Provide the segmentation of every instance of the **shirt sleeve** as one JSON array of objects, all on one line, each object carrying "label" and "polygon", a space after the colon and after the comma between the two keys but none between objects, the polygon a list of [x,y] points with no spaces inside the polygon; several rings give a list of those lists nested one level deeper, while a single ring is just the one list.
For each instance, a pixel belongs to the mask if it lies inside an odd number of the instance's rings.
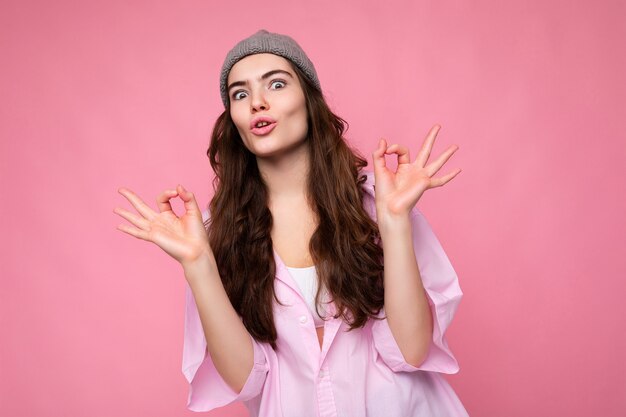
[{"label": "shirt sleeve", "polygon": [[[190,385],[187,407],[193,411],[209,411],[216,408],[225,406],[236,401],[246,401],[259,395],[262,391],[269,368],[266,352],[267,346],[251,337],[254,351],[254,362],[253,367],[240,393],[236,393],[223,379],[216,369],[207,350],[206,340],[193,294],[187,282],[185,288],[185,309],[183,355],[182,371]],[[205,211],[202,217],[206,217]]]},{"label": "shirt sleeve", "polygon": [[190,288],[186,283],[186,303],[182,370],[190,386],[187,407],[193,411],[209,411],[216,408],[225,406],[236,401],[247,401],[259,395],[262,391],[269,368],[268,363],[263,345],[251,337],[254,351],[254,362],[253,367],[240,393],[236,393],[223,379],[216,369],[208,353],[206,341],[194,298]]},{"label": "shirt sleeve", "polygon": [[[417,367],[406,362],[390,330],[387,319],[379,320],[372,320],[372,335],[375,347],[384,362],[395,372],[430,371],[449,374],[456,374],[459,369],[458,363],[448,346],[445,336],[445,332],[451,322],[463,295],[459,285],[457,275],[437,238],[422,213],[415,206],[410,214],[414,249],[423,285],[426,291],[429,304],[433,319],[433,336],[426,359]],[[385,317],[384,308],[378,317]]]}]

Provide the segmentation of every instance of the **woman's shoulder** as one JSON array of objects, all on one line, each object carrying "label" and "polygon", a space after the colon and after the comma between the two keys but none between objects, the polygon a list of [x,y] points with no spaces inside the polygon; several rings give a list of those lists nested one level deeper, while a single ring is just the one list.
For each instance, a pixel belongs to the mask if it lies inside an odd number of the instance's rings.
[{"label": "woman's shoulder", "polygon": [[[369,170],[361,170],[358,175],[359,180],[365,175],[365,181],[359,185],[365,192],[363,204],[369,206],[374,202],[375,196],[375,181],[374,172]],[[210,217],[210,213],[208,205],[202,211],[202,219],[205,224]]]},{"label": "woman's shoulder", "polygon": [[209,230],[209,226],[210,214],[209,206],[207,203],[207,206],[203,209],[201,209],[202,221],[206,230],[208,231]]},{"label": "woman's shoulder", "polygon": [[375,195],[375,186],[374,188],[375,183],[374,172],[372,171],[368,171],[364,170],[359,172],[359,179],[363,177],[364,176],[366,177],[365,181],[361,184],[361,186],[366,193],[367,194],[372,197],[376,196]]},{"label": "woman's shoulder", "polygon": [[375,186],[374,175],[373,171],[363,171],[365,170],[359,172],[359,181],[365,175],[365,181],[359,185],[363,191],[362,202],[364,208],[371,218],[376,221],[375,198]]}]

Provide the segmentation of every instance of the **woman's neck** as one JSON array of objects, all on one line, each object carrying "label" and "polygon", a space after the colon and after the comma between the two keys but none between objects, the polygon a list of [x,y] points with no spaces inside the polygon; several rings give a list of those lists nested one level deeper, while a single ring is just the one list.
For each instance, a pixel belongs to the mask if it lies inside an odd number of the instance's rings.
[{"label": "woman's neck", "polygon": [[303,198],[306,194],[308,169],[309,167],[309,155],[307,146],[302,146],[294,152],[275,158],[270,159],[262,158],[257,158],[258,167],[261,177],[267,185],[269,193],[270,201],[282,200],[284,198],[290,199],[297,198]]}]

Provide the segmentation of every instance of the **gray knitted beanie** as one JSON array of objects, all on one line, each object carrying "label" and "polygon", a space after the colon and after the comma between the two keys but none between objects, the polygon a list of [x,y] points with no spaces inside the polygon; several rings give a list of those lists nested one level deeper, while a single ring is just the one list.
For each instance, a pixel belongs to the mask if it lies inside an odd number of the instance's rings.
[{"label": "gray knitted beanie", "polygon": [[267,30],[262,29],[249,37],[239,42],[230,50],[226,57],[221,70],[220,79],[220,91],[222,100],[225,107],[227,107],[228,102],[227,81],[228,75],[234,64],[246,56],[261,53],[270,53],[280,56],[289,60],[305,73],[320,92],[322,90],[313,64],[295,40],[286,35],[268,32]]}]

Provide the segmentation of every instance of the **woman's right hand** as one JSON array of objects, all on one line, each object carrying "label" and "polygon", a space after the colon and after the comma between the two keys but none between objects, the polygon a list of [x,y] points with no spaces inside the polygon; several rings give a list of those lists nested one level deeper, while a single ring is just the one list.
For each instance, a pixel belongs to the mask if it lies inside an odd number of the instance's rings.
[{"label": "woman's right hand", "polygon": [[[122,223],[116,228],[139,239],[153,242],[184,266],[190,264],[204,255],[212,254],[202,219],[202,214],[192,193],[184,189],[181,184],[174,190],[166,190],[157,197],[157,201],[159,212],[155,212],[138,196],[128,189],[123,187],[118,190],[134,207],[140,215],[135,214],[119,207],[114,208],[114,212],[132,223],[136,228]],[[173,212],[169,200],[178,196],[184,201],[185,213],[179,217]]]}]

